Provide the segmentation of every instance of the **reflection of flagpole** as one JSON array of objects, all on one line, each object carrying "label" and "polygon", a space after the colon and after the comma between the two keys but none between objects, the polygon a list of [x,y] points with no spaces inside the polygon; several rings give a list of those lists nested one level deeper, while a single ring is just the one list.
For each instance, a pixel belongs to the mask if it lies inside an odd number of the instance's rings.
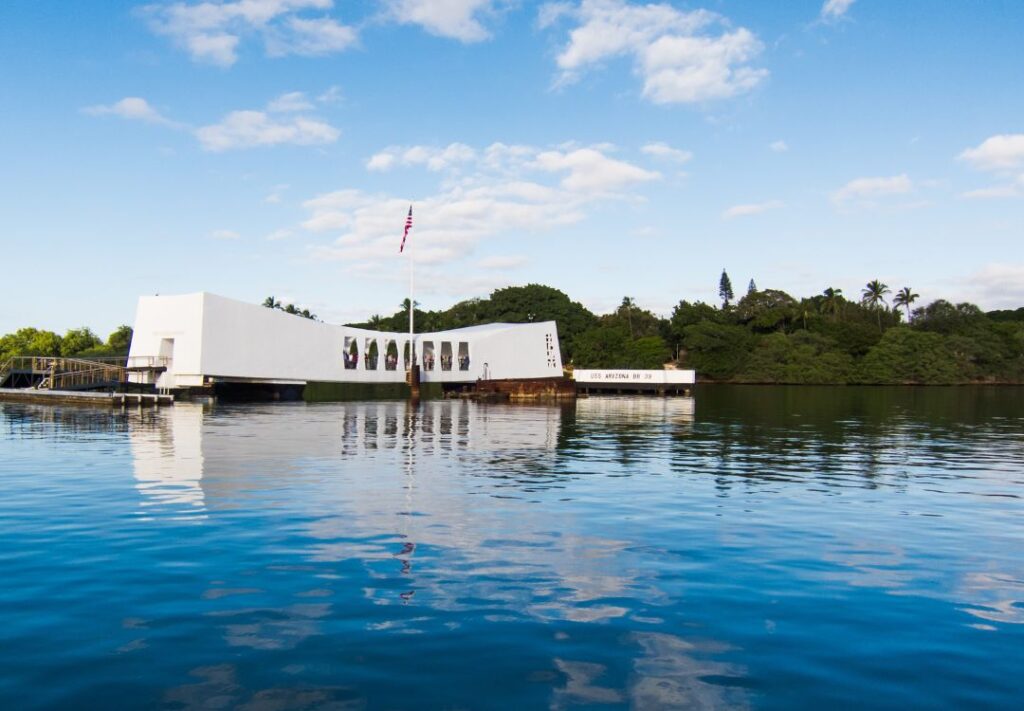
[{"label": "reflection of flagpole", "polygon": [[[414,260],[412,247],[410,244],[409,261],[409,333],[410,355],[409,367],[412,368],[416,364],[414,338]],[[402,243],[403,249],[408,234],[412,227],[412,206],[410,205],[409,211],[405,225]]]},{"label": "reflection of flagpole", "polygon": [[[411,523],[413,508],[413,499],[415,479],[414,474],[414,448],[416,441],[415,433],[416,425],[415,408],[409,403],[407,407],[406,431],[407,435],[406,440],[404,463],[405,514],[402,518],[402,531],[400,535],[404,542],[401,551],[396,555],[401,561],[401,573],[406,576],[412,573],[412,559],[416,549],[416,542],[409,539],[409,527]],[[414,588],[399,594],[404,604],[408,603],[416,593]]]}]

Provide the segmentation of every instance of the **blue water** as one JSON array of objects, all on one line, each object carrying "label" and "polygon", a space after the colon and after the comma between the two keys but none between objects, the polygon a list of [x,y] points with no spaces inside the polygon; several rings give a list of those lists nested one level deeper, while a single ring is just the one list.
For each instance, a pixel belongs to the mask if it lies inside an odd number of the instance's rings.
[{"label": "blue water", "polygon": [[739,708],[1021,708],[1024,703],[1024,395],[1021,389],[713,388],[690,399],[591,398],[562,408],[449,402],[201,407],[183,404],[153,413],[0,404],[0,708]]}]

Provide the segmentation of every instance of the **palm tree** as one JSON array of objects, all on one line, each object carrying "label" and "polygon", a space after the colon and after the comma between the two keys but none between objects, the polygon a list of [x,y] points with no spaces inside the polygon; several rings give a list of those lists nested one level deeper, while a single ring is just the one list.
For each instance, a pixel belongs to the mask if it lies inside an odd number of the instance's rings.
[{"label": "palm tree", "polygon": [[282,308],[281,302],[277,300],[274,296],[268,296],[262,304],[265,307],[273,309],[278,309]]},{"label": "palm tree", "polygon": [[837,289],[830,287],[824,290],[823,295],[825,297],[823,303],[824,310],[832,314],[834,320],[837,318],[842,306],[842,289]]},{"label": "palm tree", "polygon": [[894,295],[893,305],[896,307],[903,307],[907,310],[908,323],[912,321],[911,310],[911,304],[919,298],[918,294],[913,292],[910,287],[904,287]]},{"label": "palm tree", "polygon": [[631,313],[635,305],[635,301],[632,297],[626,296],[623,299],[620,309],[625,309],[629,326],[631,340],[634,336],[633,327],[631,317]]},{"label": "palm tree", "polygon": [[876,310],[880,333],[882,329],[880,318],[881,316],[881,306],[886,306],[884,295],[890,293],[889,287],[885,284],[876,279],[868,282],[862,292],[862,304],[870,307]]}]

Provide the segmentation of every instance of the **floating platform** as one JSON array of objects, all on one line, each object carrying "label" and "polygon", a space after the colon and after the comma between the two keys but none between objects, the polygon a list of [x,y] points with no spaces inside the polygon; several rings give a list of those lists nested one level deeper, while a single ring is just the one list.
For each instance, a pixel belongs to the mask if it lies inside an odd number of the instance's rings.
[{"label": "floating platform", "polygon": [[581,395],[596,394],[633,394],[642,393],[658,395],[690,395],[696,379],[694,370],[639,370],[617,369],[607,370],[577,369],[572,373],[576,389]]},{"label": "floating platform", "polygon": [[114,407],[161,407],[175,404],[173,395],[146,393],[139,393],[71,391],[61,391],[57,390],[0,388],[0,401],[54,404],[69,404]]}]

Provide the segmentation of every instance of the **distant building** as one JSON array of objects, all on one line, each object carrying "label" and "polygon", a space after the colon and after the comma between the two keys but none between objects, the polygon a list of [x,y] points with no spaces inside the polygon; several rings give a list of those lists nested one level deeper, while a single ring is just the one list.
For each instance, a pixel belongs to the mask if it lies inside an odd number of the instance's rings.
[{"label": "distant building", "polygon": [[[280,385],[304,385],[310,383],[404,384],[409,363],[409,334],[382,332],[322,323],[272,309],[206,293],[171,296],[146,296],[139,298],[129,359],[134,382],[150,383],[161,389],[202,388],[225,383]],[[520,324],[496,323],[414,336],[416,361],[421,367],[421,382],[448,384],[471,383],[481,378],[500,379],[558,378],[563,374],[556,323],[550,321]]]}]

